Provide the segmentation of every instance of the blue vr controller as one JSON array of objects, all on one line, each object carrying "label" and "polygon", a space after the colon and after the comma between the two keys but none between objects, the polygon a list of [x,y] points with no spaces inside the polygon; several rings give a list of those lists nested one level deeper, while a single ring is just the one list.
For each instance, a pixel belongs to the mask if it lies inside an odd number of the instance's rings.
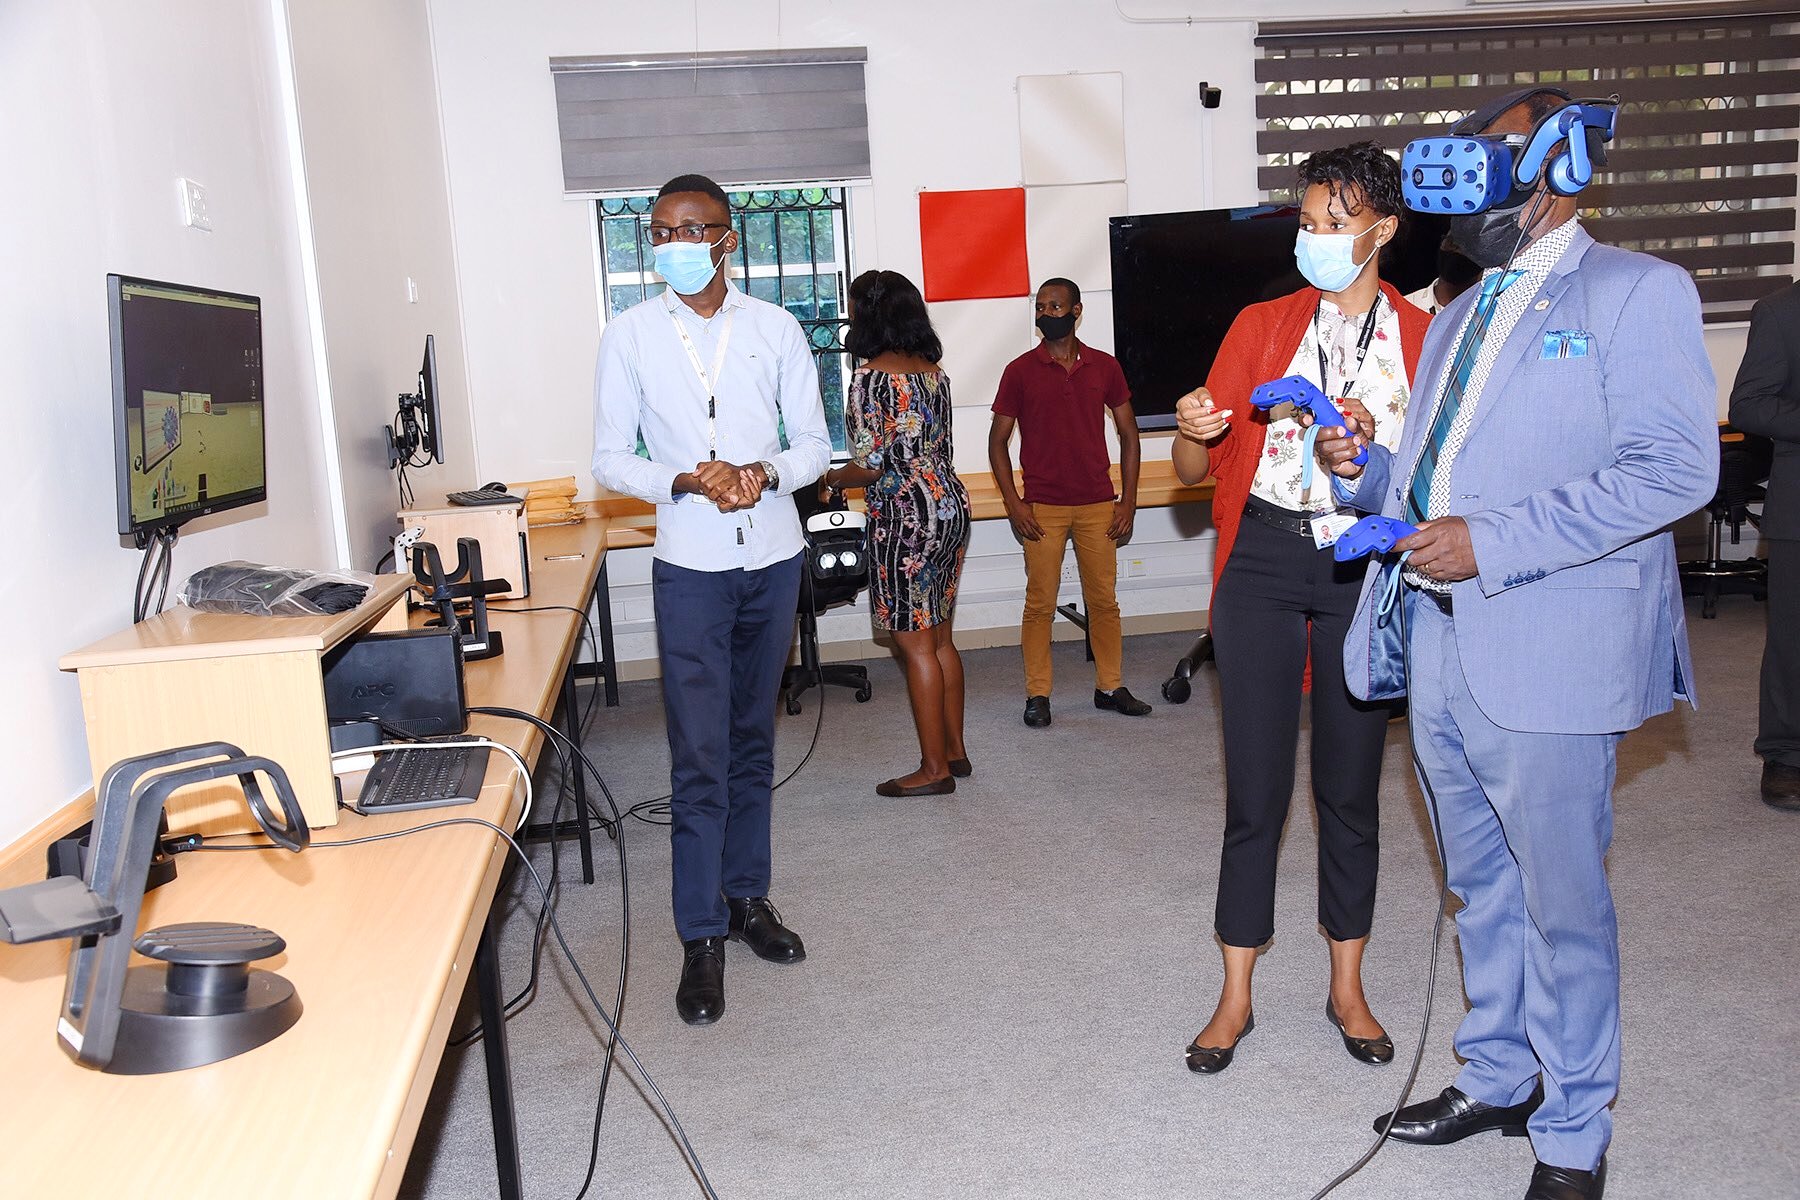
[{"label": "blue vr controller", "polygon": [[[1290,402],[1297,408],[1310,414],[1315,424],[1322,428],[1347,427],[1346,421],[1330,399],[1314,384],[1304,376],[1295,375],[1269,382],[1254,389],[1251,394],[1251,403],[1258,409],[1266,410]],[[1357,466],[1366,463],[1368,456],[1367,447],[1360,448],[1353,461]]]},{"label": "blue vr controller", "polygon": [[[1541,176],[1557,195],[1575,195],[1588,185],[1594,174],[1594,146],[1612,140],[1616,125],[1616,101],[1586,100],[1572,103],[1545,117],[1529,137],[1478,135],[1427,137],[1408,142],[1402,155],[1403,201],[1413,211],[1447,214],[1472,214],[1507,205],[1510,199],[1535,187]],[[1566,149],[1551,159],[1551,151],[1566,141]]]},{"label": "blue vr controller", "polygon": [[1398,541],[1418,532],[1414,526],[1395,518],[1373,515],[1364,517],[1338,538],[1333,547],[1336,561],[1347,561],[1373,554],[1379,556],[1390,552]]}]

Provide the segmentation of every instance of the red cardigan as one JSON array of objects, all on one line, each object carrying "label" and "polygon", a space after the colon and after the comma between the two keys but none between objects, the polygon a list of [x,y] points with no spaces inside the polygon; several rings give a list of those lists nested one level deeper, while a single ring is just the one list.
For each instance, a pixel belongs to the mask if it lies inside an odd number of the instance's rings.
[{"label": "red cardigan", "polygon": [[[1212,516],[1218,535],[1214,572],[1215,591],[1232,548],[1267,438],[1267,414],[1250,406],[1250,392],[1261,384],[1286,375],[1322,296],[1318,290],[1308,287],[1282,298],[1250,306],[1240,313],[1225,337],[1206,382],[1217,409],[1232,411],[1233,417],[1224,437],[1209,449],[1210,472],[1216,481]],[[1409,383],[1413,381],[1430,316],[1407,301],[1385,281],[1380,287],[1398,315],[1403,360]]]}]

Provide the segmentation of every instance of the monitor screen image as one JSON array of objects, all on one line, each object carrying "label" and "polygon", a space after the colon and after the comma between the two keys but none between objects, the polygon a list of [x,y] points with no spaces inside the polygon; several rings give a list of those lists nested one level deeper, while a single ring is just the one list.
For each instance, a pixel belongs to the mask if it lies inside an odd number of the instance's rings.
[{"label": "monitor screen image", "polygon": [[[1278,298],[1306,286],[1293,259],[1299,209],[1290,206],[1264,205],[1254,207],[1116,217],[1109,220],[1116,352],[1132,395],[1132,405],[1141,429],[1173,429],[1174,407],[1181,396],[1203,384],[1232,321],[1249,305]],[[1409,213],[1398,234],[1383,251],[1381,278],[1405,295],[1433,281],[1444,221]]]},{"label": "monitor screen image", "polygon": [[113,275],[108,276],[112,342],[116,475],[120,534],[143,534],[178,525],[194,517],[260,501],[267,497],[260,301],[255,297]]}]

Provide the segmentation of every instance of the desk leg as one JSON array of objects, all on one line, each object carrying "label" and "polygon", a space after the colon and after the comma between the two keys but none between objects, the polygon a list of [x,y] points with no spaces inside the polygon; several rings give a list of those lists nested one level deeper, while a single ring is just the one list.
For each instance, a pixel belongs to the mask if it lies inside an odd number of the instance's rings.
[{"label": "desk leg", "polygon": [[600,650],[604,680],[605,702],[608,707],[619,706],[618,683],[618,670],[614,650],[613,629],[608,570],[608,565],[603,558],[598,572],[595,592],[599,624]]},{"label": "desk leg", "polygon": [[[594,880],[590,814],[588,803],[585,767],[576,754],[572,752],[569,760],[576,811],[575,821],[584,882],[591,885]],[[575,747],[581,748],[580,710],[574,670],[565,673],[563,685],[563,701],[565,732]],[[553,826],[550,832],[552,838],[561,836],[561,826]],[[564,787],[568,786],[571,780],[564,780]]]},{"label": "desk leg", "polygon": [[495,949],[497,934],[494,917],[491,912],[476,949],[474,969],[483,1034],[482,1041],[486,1063],[500,1197],[504,1200],[522,1200],[522,1183],[504,1007],[505,1003]]}]

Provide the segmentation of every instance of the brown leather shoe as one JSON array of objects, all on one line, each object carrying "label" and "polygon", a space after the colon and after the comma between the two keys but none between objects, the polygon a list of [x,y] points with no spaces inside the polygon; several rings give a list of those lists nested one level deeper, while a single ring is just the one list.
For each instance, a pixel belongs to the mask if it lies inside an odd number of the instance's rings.
[{"label": "brown leather shoe", "polygon": [[1761,781],[1761,796],[1766,805],[1784,811],[1800,811],[1800,767],[1765,760]]}]

